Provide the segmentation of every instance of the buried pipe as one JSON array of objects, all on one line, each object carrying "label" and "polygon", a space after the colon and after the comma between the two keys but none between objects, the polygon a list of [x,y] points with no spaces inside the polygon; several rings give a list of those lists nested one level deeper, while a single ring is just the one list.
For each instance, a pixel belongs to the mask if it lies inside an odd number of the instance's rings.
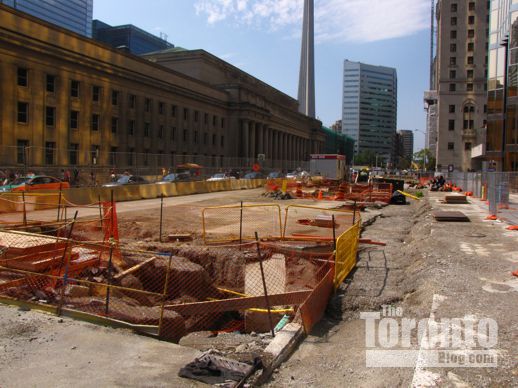
[{"label": "buried pipe", "polygon": [[161,336],[162,332],[163,319],[165,303],[167,298],[168,285],[170,276],[170,271],[172,262],[173,252],[171,252],[169,256],[168,265],[165,280],[163,292],[161,308],[159,322],[158,329],[159,337]]},{"label": "buried pipe", "polygon": [[275,333],[272,319],[271,310],[267,289],[264,272],[263,263],[260,247],[258,235],[257,230],[255,233],[256,244],[257,246],[257,251],[260,268],[262,281],[264,292],[265,299],[268,313],[269,325],[270,325],[272,337],[275,337]]},{"label": "buried pipe", "polygon": [[69,261],[65,262],[66,255],[69,247],[70,240],[76,220],[77,219],[78,211],[75,212],[75,213],[68,232],[67,237],[58,273],[58,277],[61,272],[64,263],[65,265],[65,269],[63,277],[63,282],[61,290],[59,303],[57,309],[57,315],[60,316],[64,300],[65,289],[68,282],[68,277]]}]

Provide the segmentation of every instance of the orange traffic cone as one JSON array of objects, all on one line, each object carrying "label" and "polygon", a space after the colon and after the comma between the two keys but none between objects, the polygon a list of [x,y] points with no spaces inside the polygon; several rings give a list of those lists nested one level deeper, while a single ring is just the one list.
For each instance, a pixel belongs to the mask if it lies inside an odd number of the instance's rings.
[{"label": "orange traffic cone", "polygon": [[318,196],[317,198],[318,200],[322,200],[323,198],[323,194],[322,190],[319,190]]}]

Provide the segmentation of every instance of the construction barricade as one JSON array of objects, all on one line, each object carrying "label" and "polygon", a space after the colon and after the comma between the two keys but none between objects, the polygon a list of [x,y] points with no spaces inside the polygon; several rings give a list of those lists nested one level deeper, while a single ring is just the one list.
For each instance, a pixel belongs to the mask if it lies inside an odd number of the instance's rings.
[{"label": "construction barricade", "polygon": [[241,204],[237,205],[210,207],[202,209],[202,233],[205,244],[236,242],[250,241],[255,239],[255,232],[258,232],[259,236],[264,239],[280,238],[282,233],[281,220],[281,211],[279,205],[271,204]]},{"label": "construction barricade", "polygon": [[360,233],[360,228],[361,222],[358,221],[339,236],[336,242],[335,264],[334,279],[334,287],[336,290],[339,286],[349,274],[356,265],[357,259],[357,255]]}]

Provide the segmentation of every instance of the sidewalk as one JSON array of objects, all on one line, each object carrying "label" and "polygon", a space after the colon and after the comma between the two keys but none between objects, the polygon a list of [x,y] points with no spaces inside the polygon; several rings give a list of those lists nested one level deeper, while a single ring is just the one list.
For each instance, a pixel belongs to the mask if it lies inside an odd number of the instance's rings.
[{"label": "sidewalk", "polygon": [[[509,194],[509,209],[498,209],[497,217],[500,221],[504,222],[509,225],[518,225],[518,194]],[[482,214],[490,215],[489,212],[489,208],[485,201],[481,201],[480,198],[470,197],[469,200],[472,204],[476,205],[481,210]]]}]

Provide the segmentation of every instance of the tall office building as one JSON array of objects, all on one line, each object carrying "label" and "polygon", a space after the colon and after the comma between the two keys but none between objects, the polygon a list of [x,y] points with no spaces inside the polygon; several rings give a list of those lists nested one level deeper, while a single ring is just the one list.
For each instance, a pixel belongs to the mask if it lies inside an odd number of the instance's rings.
[{"label": "tall office building", "polygon": [[174,45],[131,24],[115,26],[112,26],[99,20],[93,20],[93,37],[94,39],[107,44],[115,48],[124,49],[133,54],[138,55],[166,49],[173,48]]},{"label": "tall office building", "polygon": [[476,156],[481,156],[488,163],[487,167],[501,171],[518,171],[518,37],[518,2],[507,0],[491,0],[490,23],[488,81],[488,103],[487,134],[486,139],[481,139],[477,148]]},{"label": "tall office building", "polygon": [[397,116],[397,78],[396,69],[382,66],[376,66],[345,60],[344,65],[343,92],[342,119],[342,132],[355,140],[355,154],[361,153],[365,151],[371,151],[375,153],[386,162],[391,161],[394,149],[394,140],[396,132]]},{"label": "tall office building", "polygon": [[301,50],[301,56],[298,91],[299,111],[300,112],[310,117],[315,117],[315,92],[314,69],[314,4],[313,0],[304,0],[303,28]]},{"label": "tall office building", "polygon": [[92,37],[92,24],[93,0],[0,0],[0,3],[14,8],[44,20],[82,35]]},{"label": "tall office building", "polygon": [[486,126],[486,89],[488,8],[487,1],[439,0],[437,6],[437,44],[435,76],[435,85],[437,93],[436,119],[437,131],[436,158],[437,162],[436,171],[445,171],[449,168],[459,171],[465,171],[479,167],[472,159],[471,149],[477,143],[477,130]]},{"label": "tall office building", "polygon": [[411,161],[413,156],[414,140],[414,135],[413,131],[409,130],[397,130],[401,143],[401,151],[400,156],[409,161]]}]

